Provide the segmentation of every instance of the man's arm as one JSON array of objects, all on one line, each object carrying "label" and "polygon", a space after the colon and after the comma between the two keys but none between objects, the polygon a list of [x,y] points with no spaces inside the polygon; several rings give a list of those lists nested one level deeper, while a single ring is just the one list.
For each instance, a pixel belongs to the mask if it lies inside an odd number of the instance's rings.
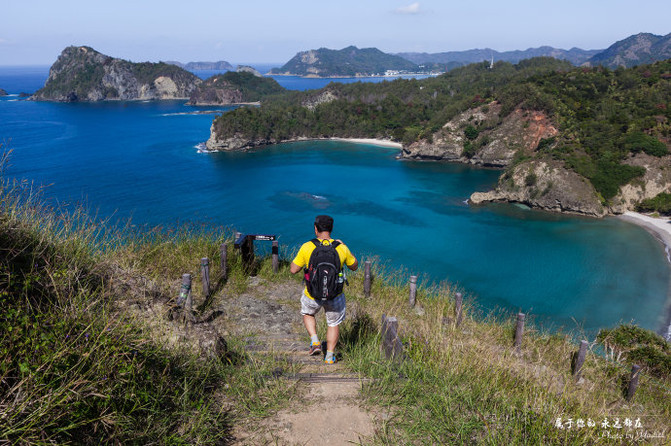
[{"label": "man's arm", "polygon": [[302,267],[299,266],[293,262],[290,265],[290,272],[293,274],[295,274],[301,271]]},{"label": "man's arm", "polygon": [[[351,252],[348,248],[347,248],[349,252],[349,255],[354,258],[354,262],[350,265],[347,265],[347,262],[344,262],[351,271],[355,271],[358,267],[358,261]],[[336,239],[339,243],[346,247],[343,242],[339,239]]]}]

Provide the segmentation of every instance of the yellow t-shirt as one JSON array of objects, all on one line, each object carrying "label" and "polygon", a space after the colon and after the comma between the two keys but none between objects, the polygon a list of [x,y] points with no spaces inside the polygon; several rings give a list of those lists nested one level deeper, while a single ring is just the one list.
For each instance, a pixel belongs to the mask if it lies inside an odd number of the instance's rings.
[{"label": "yellow t-shirt", "polygon": [[[311,255],[316,246],[311,240],[302,245],[299,251],[293,261],[293,263],[302,268],[307,266]],[[356,260],[346,245],[341,243],[336,248],[341,264],[341,269],[345,265],[350,266],[354,264]],[[327,245],[333,242],[333,238],[328,240],[322,240],[322,245]],[[309,293],[306,286],[304,290],[305,295],[312,299],[314,298]]]}]

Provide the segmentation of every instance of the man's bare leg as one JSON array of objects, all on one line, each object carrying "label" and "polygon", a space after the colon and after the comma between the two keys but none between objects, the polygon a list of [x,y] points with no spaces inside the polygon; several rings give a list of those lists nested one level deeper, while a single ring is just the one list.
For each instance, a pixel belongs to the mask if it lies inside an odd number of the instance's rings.
[{"label": "man's bare leg", "polygon": [[314,316],[304,314],[303,317],[303,322],[306,329],[311,337],[317,334],[316,327],[316,321]]},{"label": "man's bare leg", "polygon": [[339,336],[339,326],[328,326],[327,331],[327,351],[335,352],[335,348],[337,344]]}]

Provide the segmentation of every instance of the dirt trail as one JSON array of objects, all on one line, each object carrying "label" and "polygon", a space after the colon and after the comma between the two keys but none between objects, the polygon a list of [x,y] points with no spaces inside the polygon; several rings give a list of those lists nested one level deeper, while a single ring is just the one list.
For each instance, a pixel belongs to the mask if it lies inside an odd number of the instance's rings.
[{"label": "dirt trail", "polygon": [[[301,285],[297,284],[269,285],[255,278],[251,278],[247,292],[234,298],[223,298],[220,308],[224,314],[215,322],[222,334],[245,335],[250,356],[272,354],[283,357],[295,366],[296,373],[280,377],[297,384],[298,397],[294,406],[281,411],[268,419],[262,420],[253,428],[241,427],[235,434],[237,444],[264,444],[301,445],[317,443],[327,445],[367,444],[374,434],[374,416],[362,408],[360,395],[361,383],[357,377],[348,373],[342,364],[325,365],[321,356],[309,357],[307,353],[309,339],[302,325],[299,300]],[[321,311],[316,317],[325,318]]]},{"label": "dirt trail", "polygon": [[[145,322],[151,329],[152,334],[162,342],[201,349],[201,354],[219,356],[227,351],[226,339],[232,336],[244,339],[246,353],[252,361],[265,355],[273,355],[279,365],[277,378],[286,380],[287,386],[295,386],[297,395],[292,406],[266,419],[245,421],[233,429],[234,445],[302,445],[316,443],[327,445],[369,444],[374,432],[375,420],[372,414],[363,409],[360,393],[361,381],[357,376],[347,373],[343,364],[325,365],[322,356],[309,357],[307,353],[309,338],[303,326],[300,311],[301,283],[267,283],[262,279],[250,276],[246,291],[240,294],[230,291],[223,291],[213,296],[211,309],[188,324],[184,324],[185,313],[180,310],[176,313],[170,297],[178,294],[178,288],[166,292],[153,281],[140,277],[129,277],[126,271],[120,269],[115,273],[124,280],[111,281],[114,294],[128,296],[119,301],[119,305]],[[324,315],[321,311],[318,316],[318,326],[325,324]],[[194,306],[199,305],[202,297],[195,295]]]}]

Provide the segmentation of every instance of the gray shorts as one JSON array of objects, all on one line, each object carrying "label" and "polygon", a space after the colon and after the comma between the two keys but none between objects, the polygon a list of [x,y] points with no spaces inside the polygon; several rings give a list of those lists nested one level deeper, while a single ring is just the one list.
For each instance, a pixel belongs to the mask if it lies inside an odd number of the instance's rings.
[{"label": "gray shorts", "polygon": [[322,302],[319,302],[306,296],[305,291],[303,291],[301,298],[301,314],[315,316],[323,306],[326,315],[327,325],[332,327],[337,326],[344,321],[346,312],[346,303],[344,294],[339,295],[333,299]]}]

